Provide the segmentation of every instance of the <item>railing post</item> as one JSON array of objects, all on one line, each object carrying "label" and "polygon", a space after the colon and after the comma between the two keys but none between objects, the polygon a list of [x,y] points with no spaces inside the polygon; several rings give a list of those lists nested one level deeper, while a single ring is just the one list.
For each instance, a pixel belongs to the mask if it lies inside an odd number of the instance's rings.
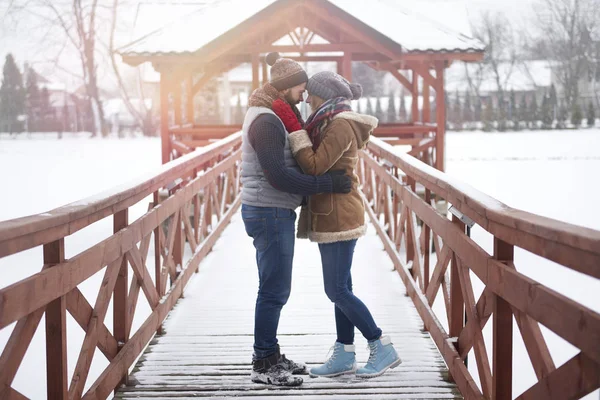
[{"label": "railing post", "polygon": [[[185,207],[182,207],[179,212],[176,220],[174,226],[175,231],[175,235],[173,251],[173,261],[177,267],[182,268],[183,266],[183,261],[184,241],[182,235],[182,228],[183,218],[189,217],[183,213]],[[170,283],[173,285],[174,281]]]},{"label": "railing post", "polygon": [[[423,229],[425,230],[424,235],[424,240],[425,244],[423,249],[424,261],[423,263],[424,287],[426,293],[429,286],[430,276],[430,253],[431,249],[430,242],[430,229],[428,225],[427,226],[423,220],[422,230]],[[431,192],[428,188],[425,191],[425,201],[429,206],[431,203]]]},{"label": "railing post", "polygon": [[[459,336],[464,326],[464,313],[465,315],[464,303],[459,276],[458,266],[454,256],[453,257],[451,263],[450,292],[450,307],[449,336],[455,338]],[[465,228],[465,224],[452,214],[452,221],[464,234]]]},{"label": "railing post", "polygon": [[[62,400],[68,398],[67,344],[66,337],[66,296],[62,296],[49,303],[46,307],[45,323],[46,325],[46,357],[47,379],[47,398],[50,400]],[[43,245],[43,253],[44,265],[51,266],[65,262],[64,243],[64,237],[56,241]]]},{"label": "railing post", "polygon": [[[164,277],[162,273],[161,256],[161,250],[163,245],[160,239],[160,232],[163,228],[161,223],[154,230],[155,268],[155,284],[159,298],[162,298],[164,295],[164,291],[162,290]],[[157,207],[159,203],[159,192],[155,191],[153,194],[153,206]],[[157,329],[157,334],[163,334],[163,329],[162,325]]]},{"label": "railing post", "polygon": [[[513,320],[511,308],[508,302],[498,296],[494,296],[495,298],[493,317],[493,372],[492,395],[492,400],[508,400],[512,399],[512,370],[513,338]],[[502,262],[512,262],[514,259],[514,246],[494,237],[494,258]]]},{"label": "railing post", "polygon": [[[413,239],[412,238],[411,226],[408,222],[406,225],[406,257],[407,263],[414,260],[415,256]],[[414,194],[416,191],[416,182],[414,178],[407,175],[407,183],[410,187]],[[411,270],[413,278],[417,279],[415,273],[416,272],[413,267]],[[407,208],[406,211],[408,213],[407,218],[411,218],[411,210]],[[416,226],[412,228],[416,229]]]},{"label": "railing post", "polygon": [[[128,262],[125,256],[121,263],[120,269],[114,289],[113,298],[113,333],[118,345],[119,352],[128,340],[127,336],[129,316],[129,308],[127,303],[128,291]],[[128,226],[128,208],[114,214],[113,219],[113,230],[115,234]],[[125,374],[120,384],[126,384],[127,380],[127,374]]]}]

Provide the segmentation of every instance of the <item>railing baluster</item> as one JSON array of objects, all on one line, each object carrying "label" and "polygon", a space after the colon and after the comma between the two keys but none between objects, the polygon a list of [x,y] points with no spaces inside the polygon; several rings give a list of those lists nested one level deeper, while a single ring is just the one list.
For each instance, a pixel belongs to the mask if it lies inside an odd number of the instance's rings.
[{"label": "railing baluster", "polygon": [[[47,379],[47,398],[50,400],[62,400],[68,398],[67,344],[66,331],[66,295],[58,298],[50,302],[46,307],[45,324],[46,322],[46,357]],[[47,244],[43,246],[43,252],[44,264],[47,266],[55,265],[65,261],[64,242],[64,238]]]},{"label": "railing baluster", "polygon": [[[492,400],[508,400],[512,399],[512,385],[513,323],[512,313],[510,304],[499,296],[495,296],[495,302],[493,316],[493,373],[492,396]],[[514,261],[514,246],[494,237],[494,258],[499,261],[510,262]]]},{"label": "railing baluster", "polygon": [[[430,240],[430,227],[423,222],[422,227],[424,230],[424,246],[423,250],[424,258],[423,264],[424,278],[424,292],[426,293],[429,285],[430,279],[430,253],[431,249]],[[425,191],[425,202],[430,205],[431,202],[431,192],[428,188]],[[439,257],[439,253],[437,256]]]},{"label": "railing baluster", "polygon": [[[449,336],[453,338],[457,338],[464,327],[464,315],[465,311],[464,307],[464,303],[459,276],[458,264],[454,255],[453,256],[451,261],[450,292],[450,302],[451,308],[450,313]],[[465,225],[459,219],[452,215],[452,221],[464,234],[465,230]]]},{"label": "railing baluster", "polygon": [[[120,269],[114,289],[113,300],[113,334],[117,342],[119,350],[124,346],[127,341],[127,336],[129,320],[129,310],[127,302],[128,294],[128,264],[127,257],[123,257]],[[116,233],[128,226],[128,208],[114,214],[113,221],[113,232]],[[120,384],[126,384],[127,380],[127,374],[125,374]]]}]

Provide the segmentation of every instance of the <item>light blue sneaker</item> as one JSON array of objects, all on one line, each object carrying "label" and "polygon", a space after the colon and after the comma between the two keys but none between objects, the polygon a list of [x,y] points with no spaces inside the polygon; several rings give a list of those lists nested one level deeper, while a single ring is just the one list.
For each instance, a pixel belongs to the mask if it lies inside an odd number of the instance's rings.
[{"label": "light blue sneaker", "polygon": [[364,367],[360,368],[356,371],[356,376],[362,378],[370,378],[380,376],[388,369],[397,367],[402,362],[392,344],[389,336],[383,336],[379,339],[368,343],[370,354],[368,361]]},{"label": "light blue sneaker", "polygon": [[332,348],[333,352],[332,356],[323,364],[310,370],[309,375],[314,378],[317,377],[334,377],[346,374],[354,374],[357,368],[355,357],[355,345],[345,345],[336,341],[336,342]]}]

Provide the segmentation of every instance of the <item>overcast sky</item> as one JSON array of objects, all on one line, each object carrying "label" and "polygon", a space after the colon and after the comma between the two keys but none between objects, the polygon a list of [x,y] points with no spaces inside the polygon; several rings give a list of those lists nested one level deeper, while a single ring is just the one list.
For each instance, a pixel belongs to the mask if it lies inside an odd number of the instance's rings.
[{"label": "overcast sky", "polygon": [[[41,50],[40,45],[43,37],[47,39],[48,35],[43,26],[35,26],[24,21],[20,21],[16,28],[5,15],[7,5],[10,0],[0,0],[0,59],[3,64],[6,53],[12,52],[20,66],[26,61],[34,65],[39,72],[46,75],[57,73],[56,68],[42,61],[50,57]],[[539,0],[459,0],[466,5],[470,20],[476,20],[484,11],[501,11],[519,26],[523,26],[526,18],[532,16],[533,5]],[[413,0],[417,2],[443,2],[449,0]],[[106,2],[112,4],[110,0],[100,0],[100,4]],[[52,47],[48,44],[41,47],[48,49]],[[366,1],[364,0],[346,0],[350,1]],[[133,16],[125,16],[130,20]],[[163,1],[152,0],[152,2],[161,2]],[[189,0],[184,2],[194,2],[194,0]],[[177,0],[181,3],[185,1]],[[403,0],[407,2],[411,0]]]}]

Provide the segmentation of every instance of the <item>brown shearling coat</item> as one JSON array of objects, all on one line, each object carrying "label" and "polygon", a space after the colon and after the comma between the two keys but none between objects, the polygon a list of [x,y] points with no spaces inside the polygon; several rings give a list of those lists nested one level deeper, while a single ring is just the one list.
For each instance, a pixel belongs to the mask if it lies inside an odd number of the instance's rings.
[{"label": "brown shearling coat", "polygon": [[362,198],[358,191],[359,181],[355,171],[359,158],[359,151],[365,148],[372,132],[378,124],[377,118],[353,112],[343,112],[336,115],[329,124],[324,127],[323,138],[317,150],[313,151],[311,141],[306,131],[302,130],[291,133],[289,137],[290,147],[294,156],[304,173],[312,175],[321,175],[331,170],[342,170],[352,177],[352,191],[348,194],[324,193],[311,196],[308,203],[308,210],[303,208],[299,219],[298,238],[308,237],[312,242],[327,243],[356,239],[366,234],[366,225],[364,219],[365,210]]}]

